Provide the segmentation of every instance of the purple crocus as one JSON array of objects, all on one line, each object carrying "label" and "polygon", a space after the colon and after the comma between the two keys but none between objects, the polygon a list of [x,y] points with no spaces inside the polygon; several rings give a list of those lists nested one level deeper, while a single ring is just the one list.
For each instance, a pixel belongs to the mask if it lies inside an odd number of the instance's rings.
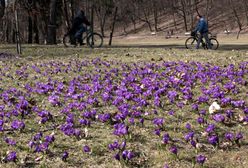
[{"label": "purple crocus", "polygon": [[198,104],[192,104],[192,110],[197,111],[198,111],[198,107],[199,109]]},{"label": "purple crocus", "polygon": [[177,147],[175,146],[171,146],[173,147],[170,147],[169,151],[174,154],[177,155],[178,151]]},{"label": "purple crocus", "polygon": [[213,145],[215,146],[219,143],[219,139],[217,135],[212,135],[208,137],[208,142]]},{"label": "purple crocus", "polygon": [[186,129],[191,130],[191,126],[188,122],[185,126]]},{"label": "purple crocus", "polygon": [[116,139],[113,143],[108,145],[108,147],[109,149],[114,151],[114,150],[118,149],[120,145],[119,144],[117,140]]},{"label": "purple crocus", "polygon": [[15,146],[16,145],[16,141],[12,139],[8,138],[6,138],[4,139],[7,144],[13,146]]},{"label": "purple crocus", "polygon": [[122,136],[128,134],[128,126],[127,126],[123,123],[117,123],[119,124],[115,124],[114,127],[115,129],[113,133],[115,134],[113,135]]},{"label": "purple crocus", "polygon": [[206,157],[205,156],[200,154],[201,155],[197,155],[196,158],[196,162],[202,165],[203,165],[206,160]]},{"label": "purple crocus", "polygon": [[236,134],[236,140],[238,140],[238,141],[242,139],[243,139],[243,134],[240,132]]},{"label": "purple crocus", "polygon": [[83,151],[86,153],[89,153],[91,149],[90,148],[88,145],[86,145],[83,147]]},{"label": "purple crocus", "polygon": [[168,144],[170,139],[170,137],[168,133],[166,133],[163,135],[163,139],[162,139],[164,144]]},{"label": "purple crocus", "polygon": [[57,95],[52,95],[48,97],[48,100],[53,106],[60,105],[59,98],[59,96]]},{"label": "purple crocus", "polygon": [[126,160],[130,160],[135,157],[135,155],[132,151],[124,150],[122,153],[122,157],[124,160],[128,159]]},{"label": "purple crocus", "polygon": [[46,142],[51,143],[55,141],[55,139],[54,135],[48,135],[50,136],[46,136],[45,139]]},{"label": "purple crocus", "polygon": [[217,122],[224,122],[225,121],[225,117],[221,114],[215,114],[213,117],[213,119]]},{"label": "purple crocus", "polygon": [[164,118],[156,118],[153,120],[153,124],[159,127],[162,127],[164,122]]},{"label": "purple crocus", "polygon": [[190,143],[195,149],[196,147],[196,141],[195,140],[191,140]]},{"label": "purple crocus", "polygon": [[6,160],[9,162],[15,162],[17,158],[16,152],[13,151],[7,154],[9,155],[6,156]]},{"label": "purple crocus", "polygon": [[135,157],[135,155],[132,151],[128,151],[127,155],[127,159],[130,160]]},{"label": "purple crocus", "polygon": [[159,129],[155,129],[154,132],[155,135],[160,136],[160,134],[161,130]]},{"label": "purple crocus", "polygon": [[11,125],[11,128],[15,130],[22,129],[26,128],[25,127],[25,125],[23,121],[14,120]]},{"label": "purple crocus", "polygon": [[194,136],[194,132],[190,132],[188,133],[184,136],[184,137],[186,141],[192,140]]},{"label": "purple crocus", "polygon": [[228,132],[226,133],[225,134],[225,139],[229,141],[233,141],[235,137],[233,133]]},{"label": "purple crocus", "polygon": [[41,139],[43,135],[43,133],[42,132],[38,132],[33,138],[34,141],[37,141]]},{"label": "purple crocus", "polygon": [[209,124],[205,130],[207,133],[212,133],[215,129],[215,125],[213,124]]},{"label": "purple crocus", "polygon": [[116,160],[120,160],[120,156],[119,153],[118,153],[114,155],[114,157]]},{"label": "purple crocus", "polygon": [[197,121],[199,124],[203,124],[204,122],[204,118],[203,117],[199,117],[198,116]]},{"label": "purple crocus", "polygon": [[66,161],[69,155],[69,154],[66,150],[62,155],[62,160],[65,161]]}]

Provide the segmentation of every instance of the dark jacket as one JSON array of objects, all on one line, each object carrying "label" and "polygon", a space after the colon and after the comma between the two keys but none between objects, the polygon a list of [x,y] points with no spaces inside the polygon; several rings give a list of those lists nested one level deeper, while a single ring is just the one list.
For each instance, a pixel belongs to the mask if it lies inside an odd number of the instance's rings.
[{"label": "dark jacket", "polygon": [[72,27],[70,32],[74,32],[75,33],[79,28],[80,30],[81,25],[84,24],[88,26],[90,26],[90,23],[85,16],[84,12],[80,10],[74,18],[73,20]]},{"label": "dark jacket", "polygon": [[208,32],[208,25],[205,19],[203,18],[201,18],[198,22],[197,26],[195,30],[195,32],[200,32],[202,34]]}]

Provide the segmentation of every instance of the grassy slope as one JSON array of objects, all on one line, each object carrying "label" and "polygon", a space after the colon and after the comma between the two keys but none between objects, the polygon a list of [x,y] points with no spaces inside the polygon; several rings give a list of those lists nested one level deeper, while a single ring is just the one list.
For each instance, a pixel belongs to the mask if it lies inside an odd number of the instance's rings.
[{"label": "grassy slope", "polygon": [[[62,47],[32,46],[25,46],[24,51],[24,56],[19,59],[17,64],[28,64],[45,63],[54,60],[66,63],[77,58],[85,60],[89,60],[100,57],[104,60],[109,61],[128,63],[146,62],[161,63],[164,61],[183,61],[187,62],[192,61],[196,61],[204,63],[208,62],[215,65],[224,66],[230,64],[238,64],[239,62],[248,61],[248,53],[245,51],[205,51],[203,50],[193,51],[181,49],[159,48],[108,48],[91,50],[87,48],[80,49],[76,48],[70,48],[66,49]],[[67,138],[61,134],[57,134],[55,146],[59,147],[59,149],[70,148],[70,157],[67,163],[63,163],[58,157],[48,158],[46,156],[38,162],[31,162],[29,166],[48,167],[121,167],[116,161],[108,160],[113,156],[107,152],[106,145],[112,141],[114,137],[110,136],[112,131],[110,127],[99,124],[95,124],[90,130],[90,136],[87,140],[83,139],[79,141]],[[171,161],[172,167],[190,167],[191,165],[187,159],[191,155],[188,150],[183,150],[179,156],[183,159],[179,164],[171,160],[158,145],[161,141],[153,135],[149,129],[149,125],[144,128],[138,128],[134,131],[137,135],[136,139],[132,141],[133,148],[137,148],[147,154],[143,158],[144,165],[147,167],[162,167],[165,161]],[[209,152],[208,155],[211,155],[211,159],[208,160],[206,165],[212,167],[246,167],[248,160],[247,146],[245,146],[240,149],[236,149],[228,151]],[[93,150],[91,156],[84,154],[81,149],[85,143],[89,144]],[[11,135],[12,136],[27,143],[27,139],[30,139],[31,134],[28,133],[21,136]],[[25,157],[36,158],[41,155],[34,156],[29,154],[27,149],[23,149],[21,154],[23,159]],[[11,46],[1,46],[1,52],[13,52],[16,50]],[[10,60],[0,64],[1,66],[5,63],[15,69],[16,60]],[[0,165],[0,167],[15,167],[15,164],[6,164],[4,165]],[[56,114],[57,110],[47,106],[46,108]],[[111,107],[104,107],[102,111],[112,111]],[[11,85],[6,81],[0,85],[4,87]],[[30,123],[30,127],[39,128],[34,123]],[[0,144],[1,149],[7,149],[7,147]],[[181,135],[181,132],[176,132],[175,135]],[[16,84],[11,83],[12,86],[17,87]],[[177,126],[172,123],[171,127]],[[171,134],[173,134],[173,130],[170,130]],[[19,142],[18,146],[23,146]],[[182,117],[187,117],[182,114]],[[76,76],[78,74],[72,74]],[[72,76],[67,78],[72,78]]]}]

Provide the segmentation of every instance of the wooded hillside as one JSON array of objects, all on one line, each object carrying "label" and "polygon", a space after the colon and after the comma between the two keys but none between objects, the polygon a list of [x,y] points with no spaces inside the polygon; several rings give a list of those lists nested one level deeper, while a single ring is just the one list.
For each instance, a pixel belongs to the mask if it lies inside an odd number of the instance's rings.
[{"label": "wooded hillside", "polygon": [[134,34],[142,31],[147,32],[162,32],[165,34],[169,32],[174,34],[187,32],[194,28],[196,22],[194,17],[198,12],[205,17],[208,21],[211,32],[233,31],[238,33],[246,30],[248,23],[248,0],[238,0],[240,1],[229,0],[144,0],[61,0],[0,0],[0,41],[10,43],[15,42],[16,38],[15,18],[14,12],[16,8],[18,13],[21,41],[25,43],[39,43],[41,44],[48,43],[52,44],[60,42],[63,36],[71,26],[72,20],[80,6],[84,8],[86,15],[90,20],[92,9],[94,13],[94,28],[98,31],[105,37],[109,35],[114,17],[114,10],[118,7],[115,30],[116,35]]}]

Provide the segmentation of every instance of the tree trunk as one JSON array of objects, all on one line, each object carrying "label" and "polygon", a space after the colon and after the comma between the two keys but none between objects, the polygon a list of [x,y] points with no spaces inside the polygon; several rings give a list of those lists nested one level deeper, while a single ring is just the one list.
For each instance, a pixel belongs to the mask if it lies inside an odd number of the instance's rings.
[{"label": "tree trunk", "polygon": [[173,13],[173,20],[175,29],[177,32],[177,25],[176,20],[175,13]]},{"label": "tree trunk", "polygon": [[72,20],[73,20],[75,13],[75,11],[74,0],[71,0],[70,2],[71,16]]},{"label": "tree trunk", "polygon": [[35,16],[34,21],[34,40],[36,41],[33,41],[37,44],[39,44],[39,34],[38,21],[37,16]]},{"label": "tree trunk", "polygon": [[247,0],[243,0],[243,2],[245,9],[246,19],[246,23],[247,21],[246,25],[248,25],[248,5]]},{"label": "tree trunk", "polygon": [[152,2],[153,4],[153,12],[154,22],[154,26],[156,33],[158,30],[158,13],[156,3],[158,2],[154,1]]},{"label": "tree trunk", "polygon": [[65,0],[63,0],[63,11],[65,19],[65,24],[68,32],[70,30],[71,26],[70,20],[69,17],[67,5],[67,1]]},{"label": "tree trunk", "polygon": [[243,30],[241,21],[239,17],[236,8],[235,10],[235,6],[233,6],[233,2],[234,1],[230,0],[229,3],[231,7],[235,18],[238,25],[239,30],[237,34],[237,39],[239,39],[240,33],[242,30]]},{"label": "tree trunk", "polygon": [[112,29],[110,35],[109,45],[111,46],[112,44],[112,40],[115,26],[116,20],[118,9],[118,7],[115,8],[114,19],[112,25]]},{"label": "tree trunk", "polygon": [[28,44],[32,44],[33,40],[33,23],[31,15],[29,13],[28,20]]},{"label": "tree trunk", "polygon": [[186,9],[186,5],[183,0],[181,0],[182,9],[184,24],[186,32],[188,31],[187,22],[187,18],[186,11],[185,7]]},{"label": "tree trunk", "polygon": [[105,10],[105,13],[103,17],[102,19],[101,17],[100,23],[100,27],[102,36],[105,37],[105,25],[107,16],[107,12]]},{"label": "tree trunk", "polygon": [[95,7],[95,9],[96,15],[100,23],[100,28],[101,34],[104,38],[105,36],[105,25],[107,17],[107,10],[106,8],[103,12],[102,9],[102,7]]},{"label": "tree trunk", "polygon": [[136,33],[137,30],[136,25],[136,21],[134,17],[131,17],[131,20],[133,24],[134,32]]},{"label": "tree trunk", "polygon": [[1,20],[4,15],[5,9],[5,0],[0,0],[0,18]]},{"label": "tree trunk", "polygon": [[48,28],[48,32],[47,43],[50,44],[56,44],[56,4],[57,6],[56,0],[51,0],[50,3],[50,15]]},{"label": "tree trunk", "polygon": [[149,17],[145,10],[144,8],[143,13],[144,11],[145,21],[148,25],[150,32],[154,31],[152,29],[152,28],[151,24],[148,17]]}]

